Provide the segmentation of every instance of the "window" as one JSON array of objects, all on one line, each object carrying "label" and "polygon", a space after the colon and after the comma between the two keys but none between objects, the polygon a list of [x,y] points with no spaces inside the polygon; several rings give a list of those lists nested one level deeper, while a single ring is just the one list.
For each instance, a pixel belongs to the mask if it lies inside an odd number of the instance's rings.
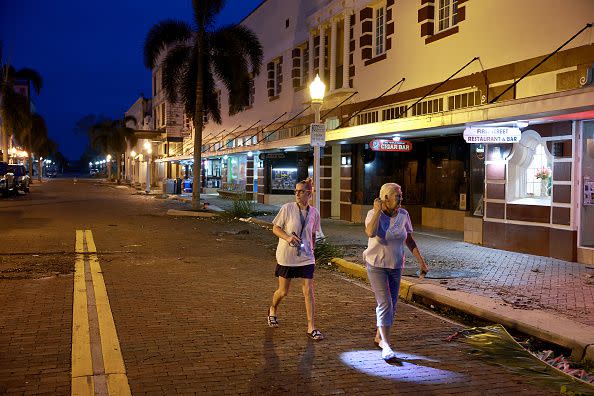
[{"label": "window", "polygon": [[536,131],[529,130],[522,133],[522,137],[519,143],[514,144],[513,152],[508,162],[509,168],[506,189],[506,200],[512,203],[516,203],[538,205],[550,205],[551,200],[550,193],[552,175],[551,171],[552,157],[547,148],[546,143]]},{"label": "window", "polygon": [[369,112],[363,113],[357,115],[357,125],[361,125],[365,124],[378,122],[378,111],[373,111]]},{"label": "window", "polygon": [[541,183],[541,179],[536,176],[544,169],[549,169],[543,143],[537,146],[537,147],[532,160],[526,171],[526,196],[547,196],[548,193],[546,184]]},{"label": "window", "polygon": [[449,29],[457,24],[458,4],[458,0],[438,0],[437,3],[435,20],[436,22],[436,33],[442,31]]},{"label": "window", "polygon": [[374,21],[375,27],[374,44],[375,56],[382,55],[385,51],[385,7],[382,7],[375,9],[375,17]]},{"label": "window", "polygon": [[275,63],[275,96],[277,96],[281,93],[282,87],[282,63],[278,59]]},{"label": "window", "polygon": [[406,117],[406,106],[397,106],[395,107],[388,108],[382,110],[382,120],[389,120]]},{"label": "window", "polygon": [[301,86],[305,86],[306,85],[308,80],[309,62],[309,47],[308,43],[307,43],[302,46],[301,51]]}]

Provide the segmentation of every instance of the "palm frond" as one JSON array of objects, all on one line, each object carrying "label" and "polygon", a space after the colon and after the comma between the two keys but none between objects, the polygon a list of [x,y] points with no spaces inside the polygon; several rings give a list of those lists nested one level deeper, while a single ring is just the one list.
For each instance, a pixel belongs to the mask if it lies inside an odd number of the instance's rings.
[{"label": "palm frond", "polygon": [[149,31],[146,37],[144,45],[144,63],[147,68],[152,69],[156,66],[157,62],[162,51],[166,49],[169,46],[184,42],[190,39],[193,34],[191,27],[186,22],[171,20],[165,20],[154,25]]},{"label": "palm frond", "polygon": [[197,61],[197,57],[195,54],[195,48],[193,48],[190,55],[190,60],[184,69],[180,70],[180,78],[181,84],[179,87],[180,102],[184,105],[184,109],[187,116],[193,118],[195,114],[196,98],[196,89]]},{"label": "palm frond", "polygon": [[249,62],[252,74],[255,76],[259,75],[263,57],[263,49],[258,38],[254,32],[245,26],[239,25],[230,25],[213,32],[212,37],[215,42],[213,46],[224,50],[228,47],[232,47],[233,50],[239,51],[236,55],[240,56]]},{"label": "palm frond", "polygon": [[207,28],[213,25],[215,20],[216,15],[219,14],[224,7],[226,2],[225,0],[193,0],[192,3],[193,7],[194,19],[197,26]]},{"label": "palm frond", "polygon": [[39,94],[41,89],[43,85],[43,80],[39,72],[30,68],[22,68],[15,72],[15,78],[18,79],[25,80],[31,83],[36,93]]},{"label": "palm frond", "polygon": [[31,127],[31,114],[29,110],[29,102],[26,97],[16,92],[9,86],[4,86],[0,95],[2,99],[0,106],[0,115],[2,119],[5,130],[14,135],[20,143],[24,142]]},{"label": "palm frond", "polygon": [[163,63],[163,86],[166,92],[167,98],[169,102],[173,103],[177,102],[179,86],[181,82],[180,78],[183,74],[179,72],[185,69],[190,61],[190,57],[192,52],[190,47],[186,45],[178,45],[169,51]]}]

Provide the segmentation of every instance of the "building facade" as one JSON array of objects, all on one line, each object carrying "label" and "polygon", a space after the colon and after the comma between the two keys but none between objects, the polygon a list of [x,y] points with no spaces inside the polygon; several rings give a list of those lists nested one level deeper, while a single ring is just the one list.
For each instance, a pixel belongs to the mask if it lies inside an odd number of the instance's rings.
[{"label": "building facade", "polygon": [[[256,33],[264,48],[263,72],[253,78],[251,106],[243,112],[229,117],[225,87],[220,86],[223,124],[207,124],[204,131],[205,180],[219,190],[244,190],[260,202],[279,203],[291,200],[294,183],[312,174],[312,156],[309,141],[309,125],[314,119],[307,86],[318,74],[328,87],[321,113],[327,130],[320,174],[321,215],[360,223],[384,182],[393,181],[403,186],[404,202],[415,224],[464,231],[467,242],[589,263],[594,262],[593,210],[588,197],[593,179],[592,120],[594,116],[594,89],[592,81],[594,8],[590,0],[572,0],[571,5],[557,0],[413,0],[409,1],[317,0],[266,0],[241,22]],[[519,128],[520,138],[513,143],[467,142],[463,136],[466,128]],[[406,150],[383,150],[377,139],[406,140]]]}]

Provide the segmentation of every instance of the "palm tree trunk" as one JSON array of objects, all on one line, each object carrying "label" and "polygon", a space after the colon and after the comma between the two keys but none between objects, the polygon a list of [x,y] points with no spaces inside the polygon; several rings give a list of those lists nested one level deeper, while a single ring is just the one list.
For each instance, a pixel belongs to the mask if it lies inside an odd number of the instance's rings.
[{"label": "palm tree trunk", "polygon": [[194,136],[193,171],[192,209],[196,210],[199,209],[200,203],[201,179],[201,161],[203,118],[203,92],[204,60],[203,47],[204,49],[204,25],[198,26],[197,43],[197,54],[198,60],[197,64],[196,87],[196,96],[194,118],[193,120],[195,132]]},{"label": "palm tree trunk", "polygon": [[117,184],[120,184],[121,182],[121,160],[122,154],[120,153],[116,153],[117,161]]},{"label": "palm tree trunk", "polygon": [[31,131],[30,131],[27,139],[28,141],[28,151],[29,149],[28,156],[28,163],[29,161],[28,167],[30,174],[32,180],[33,176],[33,159],[32,144]]}]

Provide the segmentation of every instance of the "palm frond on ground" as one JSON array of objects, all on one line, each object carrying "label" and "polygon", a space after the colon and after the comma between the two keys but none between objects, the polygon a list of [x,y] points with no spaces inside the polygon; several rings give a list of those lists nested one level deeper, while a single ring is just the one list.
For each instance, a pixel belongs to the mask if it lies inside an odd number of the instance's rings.
[{"label": "palm frond on ground", "polygon": [[162,21],[151,28],[146,37],[144,47],[144,63],[148,69],[163,68],[163,85],[169,102],[182,104],[187,116],[193,120],[194,132],[194,157],[193,174],[195,178],[192,200],[192,206],[198,209],[199,203],[203,120],[208,119],[221,124],[220,104],[215,79],[221,82],[229,93],[229,114],[233,115],[245,109],[249,103],[249,79],[259,74],[263,55],[262,47],[256,35],[246,27],[236,25],[214,28],[214,20],[225,4],[225,0],[193,0],[194,27],[184,22],[171,20]]}]

